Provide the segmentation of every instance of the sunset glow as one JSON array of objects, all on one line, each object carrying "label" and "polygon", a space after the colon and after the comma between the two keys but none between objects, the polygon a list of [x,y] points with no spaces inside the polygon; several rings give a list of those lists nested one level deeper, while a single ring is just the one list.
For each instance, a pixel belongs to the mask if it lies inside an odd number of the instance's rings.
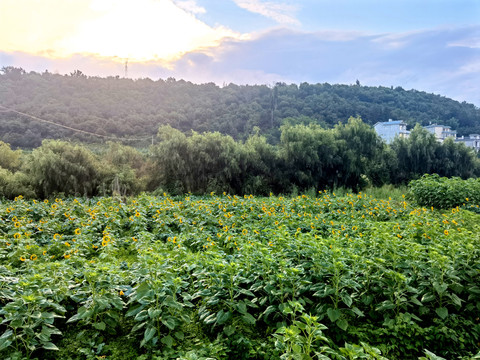
[{"label": "sunset glow", "polygon": [[5,0],[0,3],[0,48],[5,51],[18,51],[44,55],[51,57],[67,57],[73,54],[85,54],[123,59],[128,58],[134,61],[159,60],[171,60],[177,58],[186,52],[201,48],[217,45],[223,38],[239,38],[241,35],[221,26],[213,28],[200,21],[191,13],[168,0],[138,0],[133,3],[128,0],[93,0],[89,1],[71,0],[45,0],[41,1],[21,0]]}]

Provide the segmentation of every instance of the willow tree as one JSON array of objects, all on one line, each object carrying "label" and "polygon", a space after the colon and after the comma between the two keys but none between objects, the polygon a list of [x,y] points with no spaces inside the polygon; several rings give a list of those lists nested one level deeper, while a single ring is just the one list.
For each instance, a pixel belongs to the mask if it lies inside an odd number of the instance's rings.
[{"label": "willow tree", "polygon": [[323,189],[326,187],[333,187],[336,181],[337,174],[336,170],[339,162],[338,146],[332,130],[323,129],[319,125],[311,124],[307,126],[303,125],[289,126],[291,125],[285,125],[281,127],[280,155],[284,163],[285,176],[289,178],[291,183],[296,186],[301,190],[305,190],[310,188]]},{"label": "willow tree", "polygon": [[372,165],[377,163],[382,160],[381,154],[384,149],[382,141],[373,128],[362,121],[361,117],[350,117],[346,125],[340,124],[336,125],[334,130],[339,148],[339,152],[342,159],[342,165],[339,169],[339,185],[358,190],[362,187],[367,184],[368,176],[376,177],[377,175]]},{"label": "willow tree", "polygon": [[96,194],[99,181],[98,165],[93,154],[85,148],[79,145],[73,145],[64,141],[52,140],[44,140],[41,146],[32,152],[28,161],[26,170],[39,197],[49,197],[60,192],[66,195],[83,195],[90,196]]}]

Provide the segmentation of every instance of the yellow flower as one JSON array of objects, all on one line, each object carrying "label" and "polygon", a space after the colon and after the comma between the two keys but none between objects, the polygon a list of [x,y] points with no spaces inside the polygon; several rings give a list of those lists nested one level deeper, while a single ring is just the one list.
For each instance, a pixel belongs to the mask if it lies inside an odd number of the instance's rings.
[{"label": "yellow flower", "polygon": [[448,230],[444,230],[444,233],[445,235],[449,235],[449,231]]},{"label": "yellow flower", "polygon": [[22,256],[20,257],[20,261],[22,261],[22,262],[26,260],[26,258]]},{"label": "yellow flower", "polygon": [[63,243],[68,247],[72,246],[67,242]]},{"label": "yellow flower", "polygon": [[64,258],[67,259],[68,259],[72,256],[69,254],[64,254]]},{"label": "yellow flower", "polygon": [[15,228],[17,228],[21,227],[21,223],[19,222],[15,222],[14,224]]},{"label": "yellow flower", "polygon": [[57,233],[55,233],[53,237],[54,240],[56,240],[60,239],[61,235]]},{"label": "yellow flower", "polygon": [[124,294],[124,293],[121,289],[119,292],[120,297],[121,296],[125,295]]},{"label": "yellow flower", "polygon": [[15,233],[14,236],[15,239],[20,239],[21,238],[21,234],[19,233]]},{"label": "yellow flower", "polygon": [[75,229],[74,233],[75,231],[75,235],[80,235],[81,233],[81,229],[80,228],[76,228],[78,229]]},{"label": "yellow flower", "polygon": [[248,230],[247,229],[243,229],[242,232],[243,235],[247,235],[248,234]]},{"label": "yellow flower", "polygon": [[30,257],[30,260],[35,261],[37,259],[37,255],[36,254],[32,254]]}]

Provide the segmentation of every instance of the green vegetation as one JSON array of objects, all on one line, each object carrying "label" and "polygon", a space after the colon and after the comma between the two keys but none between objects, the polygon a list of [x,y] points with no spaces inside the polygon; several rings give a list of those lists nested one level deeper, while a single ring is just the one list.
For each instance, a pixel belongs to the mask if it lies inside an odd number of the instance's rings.
[{"label": "green vegetation", "polygon": [[480,172],[480,161],[472,150],[448,140],[441,144],[436,141],[433,135],[420,127],[413,128],[409,139],[396,138],[390,147],[382,142],[373,129],[358,118],[350,118],[346,124],[338,124],[332,129],[325,129],[317,125],[283,125],[280,129],[280,142],[275,145],[269,144],[266,138],[256,133],[243,142],[217,132],[200,134],[195,132],[187,135],[169,126],[161,126],[158,132],[158,144],[151,146],[148,152],[141,152],[131,147],[111,142],[102,147],[98,146],[92,151],[83,145],[57,140],[44,140],[41,146],[30,152],[12,151],[9,145],[0,142],[0,196],[12,199],[16,196],[47,198],[59,194],[76,196],[121,195],[134,195],[144,191],[167,192],[178,195],[187,193],[200,194],[228,191],[233,194],[288,194],[307,193],[314,194],[321,189],[350,189],[356,191],[369,187],[380,187],[384,185],[406,185],[410,180],[419,178],[426,173],[436,173],[441,176],[466,178],[478,176]]},{"label": "green vegetation", "polygon": [[0,111],[0,140],[10,144],[15,148],[39,148],[43,139],[60,139],[69,141],[98,142],[110,140],[109,136],[132,139],[144,139],[139,141],[128,140],[125,144],[141,147],[147,147],[160,126],[170,125],[186,134],[193,130],[199,133],[218,131],[235,139],[244,141],[255,132],[256,126],[272,145],[280,141],[280,127],[285,124],[298,125],[318,124],[325,128],[332,128],[340,122],[345,123],[349,117],[361,117],[368,125],[391,118],[405,120],[411,128],[417,123],[427,125],[432,122],[448,125],[457,130],[460,136],[480,132],[480,110],[473,105],[414,90],[407,91],[401,88],[316,84],[293,84],[277,83],[272,88],[264,85],[248,86],[228,85],[221,88],[212,83],[197,85],[181,80],[170,78],[164,80],[87,77],[78,70],[64,76],[47,72],[43,73],[27,72],[19,68],[5,67],[0,70],[0,105],[69,127],[98,134],[107,138],[96,137],[36,120],[14,112]]},{"label": "green vegetation", "polygon": [[420,179],[410,182],[409,187],[413,197],[420,206],[434,207],[444,209],[462,206],[474,211],[478,212],[478,205],[480,205],[480,179],[472,179],[463,180],[459,178],[442,178],[435,174],[433,175],[425,175]]},{"label": "green vegetation", "polygon": [[479,352],[480,322],[478,316],[480,308],[480,215],[457,207],[445,211],[415,207],[402,197],[398,200],[377,199],[362,193],[340,196],[327,191],[311,196],[305,195],[291,198],[215,195],[200,197],[141,196],[122,202],[115,198],[35,200],[17,199],[0,203],[0,356],[4,359],[402,359],[471,359]]}]

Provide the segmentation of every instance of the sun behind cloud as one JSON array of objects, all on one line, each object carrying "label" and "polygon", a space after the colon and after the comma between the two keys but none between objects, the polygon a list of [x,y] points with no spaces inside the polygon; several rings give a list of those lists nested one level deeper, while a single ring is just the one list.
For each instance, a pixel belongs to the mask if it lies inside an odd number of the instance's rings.
[{"label": "sun behind cloud", "polygon": [[216,45],[224,38],[239,38],[243,36],[225,27],[210,27],[196,18],[193,13],[178,6],[171,0],[98,0],[1,0],[0,5],[0,50],[11,52],[16,51],[52,57],[67,57],[73,54],[85,54],[120,59],[128,58],[133,61],[172,60],[189,51]]}]

